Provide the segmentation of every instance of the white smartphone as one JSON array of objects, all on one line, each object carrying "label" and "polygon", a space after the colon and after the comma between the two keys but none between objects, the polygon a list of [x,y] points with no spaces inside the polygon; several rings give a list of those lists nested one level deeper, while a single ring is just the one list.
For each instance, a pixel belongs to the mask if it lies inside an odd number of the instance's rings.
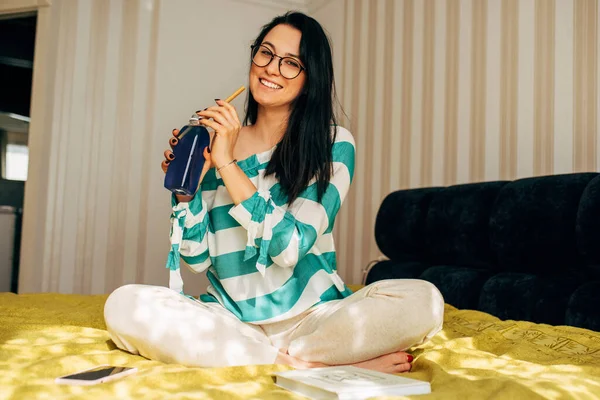
[{"label": "white smartphone", "polygon": [[56,378],[55,382],[60,384],[83,385],[92,385],[106,382],[130,375],[137,372],[137,368],[105,365],[101,365],[87,370],[85,370],[72,374]]}]

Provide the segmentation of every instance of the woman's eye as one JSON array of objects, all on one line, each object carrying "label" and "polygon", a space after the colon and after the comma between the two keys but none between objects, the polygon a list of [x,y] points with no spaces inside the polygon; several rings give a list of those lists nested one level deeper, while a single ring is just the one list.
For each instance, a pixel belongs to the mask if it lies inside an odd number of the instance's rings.
[{"label": "woman's eye", "polygon": [[272,54],[271,52],[266,50],[262,50],[261,53],[262,54],[267,56],[271,56]]},{"label": "woman's eye", "polygon": [[300,68],[300,66],[297,62],[290,60],[286,60],[286,63],[291,66],[296,68]]}]

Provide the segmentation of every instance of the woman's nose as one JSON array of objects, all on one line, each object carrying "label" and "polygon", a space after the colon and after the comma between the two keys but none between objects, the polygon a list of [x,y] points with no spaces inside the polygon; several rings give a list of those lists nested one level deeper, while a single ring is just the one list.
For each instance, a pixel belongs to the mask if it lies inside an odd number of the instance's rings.
[{"label": "woman's nose", "polygon": [[270,63],[266,66],[267,72],[271,75],[279,75],[279,59],[278,59],[274,57]]}]

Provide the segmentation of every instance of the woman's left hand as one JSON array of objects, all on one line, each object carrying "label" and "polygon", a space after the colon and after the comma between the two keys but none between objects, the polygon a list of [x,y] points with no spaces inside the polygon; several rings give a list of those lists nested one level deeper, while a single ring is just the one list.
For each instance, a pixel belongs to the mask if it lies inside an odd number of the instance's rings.
[{"label": "woman's left hand", "polygon": [[230,104],[222,100],[216,100],[217,106],[210,107],[197,113],[200,116],[204,118],[198,121],[203,126],[213,128],[214,134],[210,150],[212,165],[218,168],[229,163],[234,159],[233,155],[236,142],[241,128],[241,124],[237,113],[234,107]]}]

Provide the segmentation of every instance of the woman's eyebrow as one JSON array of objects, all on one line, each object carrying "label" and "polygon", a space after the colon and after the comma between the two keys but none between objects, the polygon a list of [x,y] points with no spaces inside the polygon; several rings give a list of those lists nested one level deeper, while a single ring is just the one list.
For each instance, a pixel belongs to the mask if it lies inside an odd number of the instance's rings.
[{"label": "woman's eyebrow", "polygon": [[[266,45],[264,44],[269,45],[276,53],[276,48],[271,42],[265,41],[261,44]],[[298,59],[300,59],[301,58],[297,55],[290,53],[286,53],[286,56],[294,57]]]}]

